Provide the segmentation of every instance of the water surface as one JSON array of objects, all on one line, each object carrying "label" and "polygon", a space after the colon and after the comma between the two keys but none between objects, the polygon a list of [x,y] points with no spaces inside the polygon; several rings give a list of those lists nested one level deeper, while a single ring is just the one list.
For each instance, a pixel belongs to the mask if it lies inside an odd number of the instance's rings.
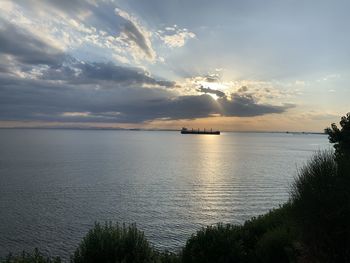
[{"label": "water surface", "polygon": [[220,136],[200,135],[181,135],[177,132],[117,131],[77,130],[0,130],[0,256],[4,256],[10,251],[15,252],[36,247],[49,254],[62,256],[66,259],[95,221],[135,222],[157,248],[175,250],[184,245],[187,238],[201,227],[219,222],[238,224],[249,218],[263,213],[288,200],[288,188],[299,167],[317,150],[330,147],[324,135],[301,135],[270,133],[224,133]]}]

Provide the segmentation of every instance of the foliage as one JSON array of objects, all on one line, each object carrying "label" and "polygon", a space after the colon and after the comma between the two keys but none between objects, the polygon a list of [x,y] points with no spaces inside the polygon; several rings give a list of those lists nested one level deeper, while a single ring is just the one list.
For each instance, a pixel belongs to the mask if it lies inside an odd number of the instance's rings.
[{"label": "foliage", "polygon": [[328,134],[329,141],[334,144],[335,152],[336,157],[338,161],[343,160],[344,158],[348,161],[350,161],[350,113],[346,113],[348,114],[345,116],[341,117],[340,124],[340,130],[335,123],[330,124],[332,126],[325,129],[325,133]]},{"label": "foliage", "polygon": [[255,252],[254,257],[250,262],[259,262],[270,263],[274,262],[278,263],[287,262],[292,262],[296,259],[297,251],[294,246],[295,240],[294,241],[295,234],[287,227],[277,227],[264,233],[260,238],[257,243]]},{"label": "foliage", "polygon": [[219,224],[215,226],[210,226],[199,231],[188,240],[183,251],[183,262],[290,262],[295,259],[297,252],[294,245],[298,233],[290,217],[291,213],[291,206],[289,203],[279,208],[273,210],[266,214],[247,221],[241,226],[226,224],[228,225]]},{"label": "foliage", "polygon": [[96,262],[105,263],[134,262],[132,263],[145,262],[156,262],[156,253],[147,240],[142,232],[137,229],[135,224],[127,226],[113,225],[110,223],[102,225],[96,222],[94,228],[89,231],[82,241],[72,257],[71,261],[75,263],[91,263]]},{"label": "foliage", "polygon": [[165,252],[158,252],[157,258],[156,262],[159,263],[180,263],[181,261],[181,254],[174,253],[167,251],[163,251]]},{"label": "foliage", "polygon": [[10,254],[4,262],[5,263],[60,263],[61,261],[59,257],[53,258],[45,257],[41,254],[37,248],[35,248],[33,252],[34,253],[28,253],[24,251],[23,251],[21,255],[13,256],[15,255]]},{"label": "foliage", "polygon": [[[126,226],[112,225],[110,222],[103,225],[96,223],[93,229],[88,232],[71,258],[71,262],[144,262],[167,263],[196,262],[288,262],[290,255],[293,251],[292,244],[295,235],[290,231],[288,218],[290,209],[289,204],[273,210],[266,214],[250,220],[243,225],[220,224],[201,229],[187,241],[186,245],[180,253],[174,253],[166,251],[162,252],[157,251],[151,247],[141,231],[137,230],[135,225]],[[34,262],[39,263],[57,263],[61,261],[52,261],[41,256],[41,255],[36,249],[34,255],[24,254],[23,260],[19,262],[20,257],[11,257],[11,261],[5,261],[11,263],[30,263]],[[268,256],[264,251],[270,251]]]},{"label": "foliage", "polygon": [[[268,213],[246,221],[243,226],[243,240],[248,257],[248,262],[289,262],[293,260],[298,253],[295,248],[295,243],[299,236],[299,232],[292,217],[291,218],[292,207],[291,203],[287,203],[276,209],[271,210]],[[267,251],[274,251],[273,254],[267,255]]]},{"label": "foliage", "polygon": [[204,263],[215,262],[219,263],[228,262],[242,262],[245,257],[245,253],[241,237],[240,226],[219,224],[215,226],[209,226],[200,230],[188,240],[184,249],[183,248],[182,262],[200,262]]},{"label": "foliage", "polygon": [[302,233],[302,239],[306,254],[316,261],[325,262],[350,262],[350,197],[349,170],[338,169],[338,163],[334,158],[332,152],[318,152],[300,171],[292,187],[291,197],[293,204],[294,216]]}]

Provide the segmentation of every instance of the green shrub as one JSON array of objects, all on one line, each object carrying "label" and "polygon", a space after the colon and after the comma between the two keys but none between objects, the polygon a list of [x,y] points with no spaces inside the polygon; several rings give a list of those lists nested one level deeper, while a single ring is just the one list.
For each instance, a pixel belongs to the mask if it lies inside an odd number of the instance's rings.
[{"label": "green shrub", "polygon": [[241,237],[241,227],[239,226],[219,224],[215,226],[209,226],[200,230],[194,235],[188,239],[185,247],[182,253],[182,262],[199,262],[203,263],[210,262],[215,262],[219,263],[228,262],[244,262],[245,254]]},{"label": "green shrub", "polygon": [[89,231],[82,241],[72,257],[71,262],[78,263],[97,263],[95,262],[104,263],[117,263],[121,262],[126,263],[131,262],[135,263],[142,262],[157,262],[156,253],[147,240],[142,232],[137,229],[135,224],[128,226],[113,225],[110,223],[103,225],[96,223],[95,224],[94,228]]},{"label": "green shrub", "polygon": [[7,263],[60,263],[61,261],[59,257],[53,258],[45,257],[41,254],[37,248],[35,249],[34,249],[33,253],[28,253],[24,251],[23,251],[21,255],[13,256],[15,255],[10,254],[4,262]]},{"label": "green shrub", "polygon": [[251,219],[245,222],[243,226],[217,224],[219,225],[204,228],[199,231],[188,240],[182,254],[182,259],[184,263],[191,262],[290,262],[296,258],[297,252],[294,245],[298,237],[298,232],[294,222],[291,217],[291,204],[288,203],[279,208],[272,210],[266,214]]},{"label": "green shrub", "polygon": [[294,235],[296,235],[295,225],[291,218],[291,203],[287,203],[282,206],[278,208],[270,210],[269,212],[263,215],[258,216],[246,221],[243,226],[243,232],[242,237],[244,241],[245,246],[247,250],[254,250],[258,241],[265,233],[270,231],[276,228],[284,227],[289,228],[293,228]]},{"label": "green shrub", "polygon": [[181,261],[181,255],[167,251],[163,251],[165,252],[158,252],[157,261],[155,262],[164,263],[180,263]]},{"label": "green shrub", "polygon": [[316,261],[325,262],[350,262],[350,199],[349,170],[338,169],[338,165],[332,152],[319,152],[301,169],[293,185],[291,194],[294,210],[294,216],[302,232],[302,239],[307,257],[312,258]]},{"label": "green shrub", "polygon": [[[292,259],[296,254],[296,250],[294,246],[298,237],[298,232],[294,222],[291,218],[291,203],[286,203],[286,204],[276,209],[274,209],[263,215],[258,216],[246,221],[243,226],[242,231],[242,239],[247,256],[247,262],[289,262],[277,259]],[[265,250],[274,251],[272,255],[266,255]],[[272,260],[276,259],[276,261]]]},{"label": "green shrub", "polygon": [[325,129],[325,133],[328,134],[329,141],[334,144],[335,154],[336,160],[345,164],[346,163],[350,162],[350,113],[347,113],[346,116],[341,117],[340,123],[340,130],[335,123],[330,124],[332,126]]},{"label": "green shrub", "polygon": [[294,246],[294,234],[290,232],[287,227],[278,227],[266,232],[258,241],[256,248],[255,258],[255,262],[271,263],[275,262],[278,263],[289,262],[293,262],[296,258],[296,250]]}]

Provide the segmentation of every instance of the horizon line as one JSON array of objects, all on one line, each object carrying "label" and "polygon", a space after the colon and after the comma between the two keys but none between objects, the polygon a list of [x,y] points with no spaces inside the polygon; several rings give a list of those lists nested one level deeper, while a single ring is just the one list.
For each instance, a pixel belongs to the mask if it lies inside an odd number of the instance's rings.
[{"label": "horizon line", "polygon": [[[27,129],[34,130],[38,129],[49,130],[99,130],[103,131],[104,130],[109,131],[107,130],[124,131],[169,131],[173,132],[177,131],[181,131],[181,129],[177,129],[155,128],[128,128],[114,127],[116,128],[110,127],[44,127],[46,126],[40,127],[27,127],[24,126],[20,127],[0,127],[0,130],[20,129],[24,130]],[[275,133],[298,134],[318,134],[327,135],[323,132],[317,131],[277,131],[270,130],[272,131],[266,130],[267,131],[261,130],[242,130],[244,131],[236,130],[220,130],[221,132],[244,133]]]}]

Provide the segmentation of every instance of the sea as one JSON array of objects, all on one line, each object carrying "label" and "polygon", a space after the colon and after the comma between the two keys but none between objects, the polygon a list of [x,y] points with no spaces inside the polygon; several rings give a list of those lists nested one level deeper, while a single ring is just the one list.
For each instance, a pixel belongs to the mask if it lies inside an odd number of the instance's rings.
[{"label": "sea", "polygon": [[95,222],[136,223],[137,227],[144,232],[149,241],[159,250],[179,251],[190,236],[203,227],[219,223],[241,224],[246,220],[264,213],[285,203],[289,198],[290,188],[299,170],[316,151],[332,148],[326,136],[321,134],[253,133],[224,132],[220,135],[182,135],[176,131],[79,130],[59,129],[0,129],[0,258],[11,252],[16,254],[23,250],[30,251],[37,247],[44,253],[51,256],[60,256],[66,261]]}]

